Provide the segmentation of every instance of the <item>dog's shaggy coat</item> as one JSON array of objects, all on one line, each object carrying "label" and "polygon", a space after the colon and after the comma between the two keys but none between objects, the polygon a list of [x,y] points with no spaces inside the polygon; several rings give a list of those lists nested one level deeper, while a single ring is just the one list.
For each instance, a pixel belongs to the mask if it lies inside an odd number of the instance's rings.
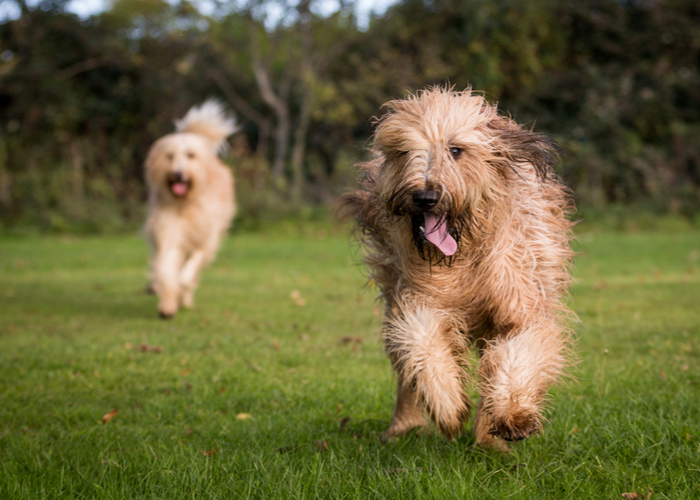
[{"label": "dog's shaggy coat", "polygon": [[519,440],[541,430],[547,389],[560,376],[567,361],[568,320],[571,315],[564,302],[569,278],[572,199],[551,168],[560,148],[550,139],[535,133],[498,114],[496,106],[468,90],[459,93],[436,87],[404,100],[390,101],[388,112],[378,122],[372,146],[373,160],[360,165],[360,189],[342,199],[341,211],[354,216],[372,281],[378,286],[386,306],[382,336],[398,380],[398,394],[395,410],[386,437],[398,436],[426,423],[426,413],[448,439],[458,435],[471,413],[471,403],[465,388],[476,382],[469,373],[465,354],[470,345],[477,346],[480,357],[476,371],[480,399],[474,422],[475,439],[481,446],[508,449],[503,440]]},{"label": "dog's shaggy coat", "polygon": [[200,271],[213,260],[220,243],[235,213],[234,182],[231,170],[219,160],[218,155],[226,145],[224,140],[236,130],[235,120],[226,116],[220,104],[211,100],[189,110],[183,119],[176,122],[176,133],[167,135],[155,142],[149,151],[145,165],[149,197],[149,208],[146,230],[152,249],[152,271],[150,287],[159,297],[158,310],[161,317],[168,318],[177,313],[179,306],[192,307],[194,292],[198,284]]}]

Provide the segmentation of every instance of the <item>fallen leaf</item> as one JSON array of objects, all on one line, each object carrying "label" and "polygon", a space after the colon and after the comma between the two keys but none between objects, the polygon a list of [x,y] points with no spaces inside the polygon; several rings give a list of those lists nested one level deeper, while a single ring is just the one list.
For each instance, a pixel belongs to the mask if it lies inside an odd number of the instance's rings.
[{"label": "fallen leaf", "polygon": [[574,433],[576,433],[580,430],[576,427],[574,427],[571,432]]},{"label": "fallen leaf", "polygon": [[259,366],[252,363],[250,363],[249,366],[253,371],[260,372],[262,371],[262,368]]},{"label": "fallen leaf", "polygon": [[221,386],[218,392],[221,393],[225,392],[226,391],[226,387],[222,386],[222,388]]},{"label": "fallen leaf", "polygon": [[103,416],[101,420],[102,424],[105,424],[109,422],[117,415],[119,409],[115,409],[103,415]]},{"label": "fallen leaf", "polygon": [[190,368],[188,368],[186,369],[181,371],[180,374],[181,376],[185,376],[190,374],[191,371]]},{"label": "fallen leaf", "polygon": [[274,350],[280,350],[281,348],[281,346],[278,340],[277,339],[273,339],[273,343],[272,346]]},{"label": "fallen leaf", "polygon": [[641,499],[651,500],[653,491],[651,486],[649,486],[648,492],[645,496],[643,493],[633,492],[627,492],[621,494],[622,498],[629,500],[643,500]]},{"label": "fallen leaf", "polygon": [[343,430],[344,430],[351,418],[349,416],[345,416],[340,422],[340,429]]},{"label": "fallen leaf", "polygon": [[206,451],[202,450],[199,450],[199,453],[205,456],[210,457],[214,456],[218,451],[218,449],[219,448],[215,447],[211,449]]},{"label": "fallen leaf", "polygon": [[185,437],[186,437],[190,436],[193,432],[193,430],[189,428],[187,429],[186,429],[184,433]]},{"label": "fallen leaf", "polygon": [[165,395],[170,395],[172,394],[172,390],[168,389],[163,390],[163,392]]},{"label": "fallen leaf", "polygon": [[682,371],[688,371],[689,369],[689,365],[685,364],[687,365],[683,365],[681,368]]},{"label": "fallen leaf", "polygon": [[302,334],[301,336],[301,340],[305,341],[309,341],[310,339],[309,335],[307,334]]},{"label": "fallen leaf", "polygon": [[300,298],[301,298],[301,292],[298,290],[292,290],[290,293],[290,297],[292,300],[296,300]]},{"label": "fallen leaf", "polygon": [[128,342],[126,343],[125,343],[124,347],[127,349],[132,349],[133,345],[129,342]]},{"label": "fallen leaf", "polygon": [[330,442],[325,440],[315,440],[314,443],[314,449],[317,451],[324,452],[328,451],[328,450],[330,446]]},{"label": "fallen leaf", "polygon": [[141,352],[148,353],[161,353],[164,351],[163,350],[162,346],[152,346],[145,343],[140,343],[137,349]]},{"label": "fallen leaf", "polygon": [[336,408],[336,413],[339,413],[341,411],[342,407],[342,403],[338,402]]},{"label": "fallen leaf", "polygon": [[660,368],[659,375],[662,379],[665,378],[666,378],[666,374],[664,370]]},{"label": "fallen leaf", "polygon": [[358,343],[358,344],[363,342],[363,338],[359,336],[345,336],[341,338],[341,342],[344,343]]},{"label": "fallen leaf", "polygon": [[527,467],[527,464],[523,463],[518,463],[520,464],[515,464],[514,466],[510,468],[509,472],[514,472],[518,469]]},{"label": "fallen leaf", "polygon": [[600,281],[592,286],[592,289],[595,290],[601,290],[607,288],[608,284],[607,281],[603,280]]},{"label": "fallen leaf", "polygon": [[186,382],[184,386],[187,391],[191,390],[192,386],[189,382]]},{"label": "fallen leaf", "polygon": [[235,416],[236,420],[244,420],[253,419],[253,418],[250,414],[244,413],[240,413]]}]

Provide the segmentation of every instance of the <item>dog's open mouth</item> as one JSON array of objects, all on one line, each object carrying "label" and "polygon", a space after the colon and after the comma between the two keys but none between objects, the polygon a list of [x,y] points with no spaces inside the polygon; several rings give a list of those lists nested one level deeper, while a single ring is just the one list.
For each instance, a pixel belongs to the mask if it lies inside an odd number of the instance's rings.
[{"label": "dog's open mouth", "polygon": [[447,225],[447,218],[443,215],[438,215],[431,213],[425,213],[417,218],[424,217],[423,224],[421,227],[424,237],[433,244],[446,256],[451,256],[455,254],[457,250],[457,243],[453,236],[449,233]]},{"label": "dog's open mouth", "polygon": [[171,174],[168,178],[168,185],[171,192],[174,196],[178,197],[182,197],[186,196],[191,188],[191,181],[183,177],[182,174],[177,173],[175,174]]}]

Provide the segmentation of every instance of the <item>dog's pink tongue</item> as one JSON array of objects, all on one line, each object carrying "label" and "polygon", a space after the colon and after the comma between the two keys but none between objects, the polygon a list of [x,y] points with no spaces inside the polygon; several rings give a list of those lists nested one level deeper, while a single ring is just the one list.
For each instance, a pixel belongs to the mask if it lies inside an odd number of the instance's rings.
[{"label": "dog's pink tongue", "polygon": [[189,187],[187,183],[181,183],[177,182],[179,183],[173,183],[171,186],[172,191],[175,195],[179,196],[183,196],[188,193],[187,192]]},{"label": "dog's pink tongue", "polygon": [[446,221],[444,217],[439,217],[434,214],[426,213],[425,216],[425,235],[426,239],[438,247],[442,251],[444,255],[449,256],[453,255],[457,249],[457,244],[453,237],[448,233]]}]

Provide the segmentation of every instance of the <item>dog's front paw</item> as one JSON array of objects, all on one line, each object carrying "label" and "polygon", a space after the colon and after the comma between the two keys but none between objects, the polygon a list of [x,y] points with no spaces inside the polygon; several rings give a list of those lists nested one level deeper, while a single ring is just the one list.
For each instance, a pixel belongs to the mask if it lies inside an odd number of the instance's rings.
[{"label": "dog's front paw", "polygon": [[177,313],[178,309],[178,305],[176,301],[171,301],[161,300],[158,306],[158,314],[161,319],[169,319],[173,317]]},{"label": "dog's front paw", "polygon": [[186,290],[182,292],[180,301],[182,306],[187,309],[192,309],[194,306],[194,291],[190,290]]},{"label": "dog's front paw", "polygon": [[519,441],[537,433],[541,432],[542,428],[541,418],[539,414],[520,410],[508,414],[500,418],[495,418],[491,426],[490,435],[498,436],[507,441]]}]

